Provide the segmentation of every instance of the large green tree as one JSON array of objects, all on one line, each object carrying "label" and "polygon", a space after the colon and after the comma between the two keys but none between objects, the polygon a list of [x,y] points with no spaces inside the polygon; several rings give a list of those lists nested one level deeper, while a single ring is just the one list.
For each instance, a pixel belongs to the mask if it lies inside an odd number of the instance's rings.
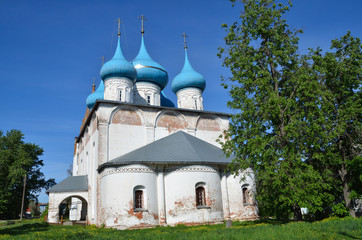
[{"label": "large green tree", "polygon": [[[225,56],[223,65],[231,70],[232,77],[223,80],[223,86],[229,90],[232,100],[228,102],[228,107],[234,109],[229,130],[227,134],[228,141],[222,146],[226,154],[234,154],[236,158],[229,168],[236,173],[241,169],[251,167],[255,172],[257,183],[257,196],[262,214],[276,216],[280,218],[288,218],[292,212],[296,219],[301,219],[301,207],[306,207],[312,213],[320,211],[334,200],[331,182],[333,177],[333,171],[328,168],[320,175],[323,166],[320,162],[323,155],[320,151],[320,147],[327,141],[329,135],[326,126],[328,122],[320,108],[324,100],[324,94],[319,81],[311,68],[307,57],[299,56],[298,51],[298,35],[302,31],[289,28],[284,16],[292,4],[284,5],[273,0],[243,0],[240,21],[229,26],[224,25],[227,32],[225,39],[226,47],[220,49],[220,57]],[[314,167],[310,162],[316,163]]]},{"label": "large green tree", "polygon": [[38,158],[43,154],[43,149],[35,144],[23,142],[24,136],[19,130],[10,130],[5,135],[0,130],[0,218],[17,218],[20,212],[23,187],[23,181],[25,174],[27,177],[25,206],[27,206],[27,202],[31,199],[35,200],[40,192],[42,188],[48,188],[55,184],[54,178],[46,180],[41,170],[44,162]]},{"label": "large green tree", "polygon": [[345,36],[332,41],[332,52],[328,52],[323,55],[320,49],[315,50],[311,57],[313,61],[312,69],[320,82],[325,94],[325,98],[321,109],[328,120],[327,126],[330,133],[329,138],[323,150],[325,158],[324,162],[328,162],[328,168],[333,169],[336,175],[339,179],[339,185],[335,186],[336,192],[341,191],[345,205],[349,210],[351,216],[355,217],[355,212],[352,200],[362,198],[362,123],[361,125],[362,111],[361,79],[362,73],[362,47],[360,39],[352,37],[349,31]]}]

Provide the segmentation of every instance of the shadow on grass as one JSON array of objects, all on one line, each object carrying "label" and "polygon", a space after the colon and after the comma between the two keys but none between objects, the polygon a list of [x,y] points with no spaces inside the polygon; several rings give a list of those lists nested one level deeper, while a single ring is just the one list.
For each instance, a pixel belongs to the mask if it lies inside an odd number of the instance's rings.
[{"label": "shadow on grass", "polygon": [[362,239],[361,237],[358,237],[351,235],[348,233],[344,231],[339,231],[338,234],[339,234],[352,239]]},{"label": "shadow on grass", "polygon": [[12,226],[10,225],[3,228],[0,228],[0,235],[4,234],[8,234],[12,236],[17,235],[19,235],[28,234],[32,232],[47,231],[49,226],[49,224],[45,222],[25,222],[23,223],[17,224],[14,226]]}]

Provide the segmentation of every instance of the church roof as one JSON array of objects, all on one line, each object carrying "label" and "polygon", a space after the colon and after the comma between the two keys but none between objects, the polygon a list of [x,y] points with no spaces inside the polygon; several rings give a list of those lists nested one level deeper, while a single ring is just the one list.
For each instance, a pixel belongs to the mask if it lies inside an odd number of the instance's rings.
[{"label": "church roof", "polygon": [[160,163],[183,164],[229,164],[233,159],[233,157],[226,158],[223,153],[222,149],[184,132],[180,131],[158,140],[138,149],[103,164],[99,167],[99,171],[107,167],[135,163]]},{"label": "church roof", "polygon": [[47,193],[54,192],[73,192],[84,191],[88,191],[88,179],[87,175],[82,175],[84,176],[71,176],[67,178],[61,182],[52,187],[46,191]]}]

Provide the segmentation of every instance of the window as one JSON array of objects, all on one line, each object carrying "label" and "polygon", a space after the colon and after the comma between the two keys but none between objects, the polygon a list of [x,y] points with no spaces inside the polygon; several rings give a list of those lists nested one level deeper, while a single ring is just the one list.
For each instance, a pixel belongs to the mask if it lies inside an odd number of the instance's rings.
[{"label": "window", "polygon": [[134,187],[133,191],[134,207],[133,205],[135,213],[136,212],[140,212],[147,211],[147,193],[145,187],[141,185],[137,185],[139,186]]},{"label": "window", "polygon": [[143,209],[143,191],[141,190],[136,190],[135,193],[135,209]]},{"label": "window", "polygon": [[151,104],[151,96],[148,95],[147,98],[147,103],[150,104]]},{"label": "window", "polygon": [[242,190],[243,196],[243,204],[248,204],[250,203],[249,196],[249,192],[248,188],[244,187]]},{"label": "window", "polygon": [[122,101],[122,90],[120,90],[119,93],[119,101]]},{"label": "window", "polygon": [[200,186],[196,188],[196,206],[204,206],[206,205],[205,196],[205,191],[204,187]]},{"label": "window", "polygon": [[195,109],[198,109],[197,104],[197,100],[195,98],[194,102],[195,100]]}]

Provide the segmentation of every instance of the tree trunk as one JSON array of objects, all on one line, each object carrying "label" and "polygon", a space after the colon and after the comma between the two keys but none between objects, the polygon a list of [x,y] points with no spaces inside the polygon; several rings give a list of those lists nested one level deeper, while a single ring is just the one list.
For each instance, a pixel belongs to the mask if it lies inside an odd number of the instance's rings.
[{"label": "tree trunk", "polygon": [[353,203],[350,198],[350,190],[348,186],[348,182],[346,179],[347,171],[344,164],[343,163],[339,172],[343,185],[343,195],[345,203],[345,205],[349,210],[351,216],[355,218],[356,216],[353,206]]},{"label": "tree trunk", "polygon": [[302,221],[302,217],[301,208],[297,205],[295,205],[293,206],[294,220],[298,221]]},{"label": "tree trunk", "polygon": [[348,186],[348,178],[347,173],[348,173],[345,165],[346,159],[344,150],[342,146],[342,140],[340,136],[338,144],[340,155],[342,159],[341,170],[340,168],[339,173],[343,186],[343,195],[345,203],[346,208],[348,208],[351,216],[355,218],[356,216],[353,206],[353,204],[350,198],[350,190]]}]

